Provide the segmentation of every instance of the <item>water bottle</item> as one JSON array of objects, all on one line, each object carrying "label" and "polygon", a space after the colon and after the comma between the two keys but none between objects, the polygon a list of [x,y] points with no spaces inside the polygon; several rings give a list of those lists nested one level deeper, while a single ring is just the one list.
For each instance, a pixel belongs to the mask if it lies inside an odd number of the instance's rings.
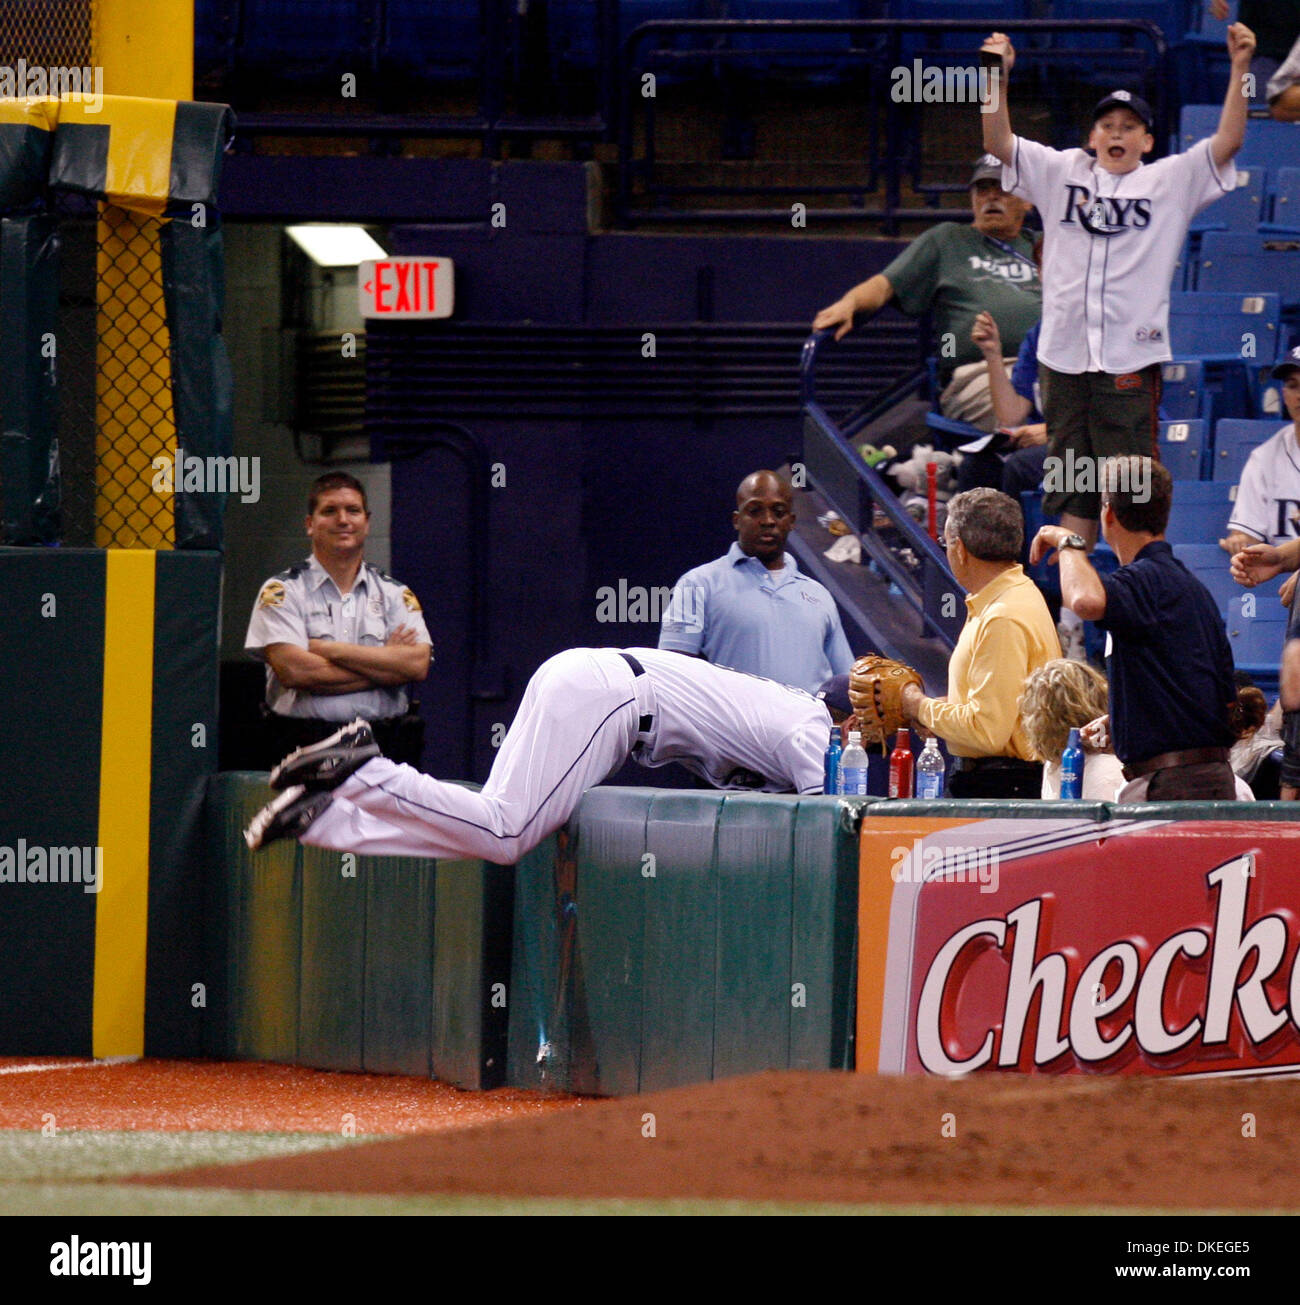
[{"label": "water bottle", "polygon": [[927,799],[936,799],[943,796],[945,776],[945,765],[943,757],[939,750],[937,738],[933,737],[926,740],[924,748],[916,764],[916,797]]},{"label": "water bottle", "polygon": [[840,728],[832,725],[830,741],[825,753],[824,764],[824,793],[833,795],[839,793],[839,776],[842,751]]},{"label": "water bottle", "polygon": [[1080,743],[1080,729],[1072,728],[1069,732],[1068,742],[1061,759],[1060,798],[1065,799],[1080,799],[1082,795],[1084,756]]},{"label": "water bottle", "polygon": [[840,783],[839,792],[846,796],[866,796],[868,792],[868,757],[861,743],[861,733],[854,729],[849,736],[849,742],[840,759]]},{"label": "water bottle", "polygon": [[911,740],[910,729],[905,728],[898,730],[895,746],[889,758],[889,798],[911,798],[913,794],[913,754],[911,750]]}]

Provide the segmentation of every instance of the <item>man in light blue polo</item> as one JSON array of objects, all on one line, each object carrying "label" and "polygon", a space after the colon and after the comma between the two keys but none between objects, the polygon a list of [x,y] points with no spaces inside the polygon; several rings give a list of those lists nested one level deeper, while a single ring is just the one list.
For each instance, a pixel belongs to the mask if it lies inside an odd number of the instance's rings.
[{"label": "man in light blue polo", "polygon": [[733,523],[738,537],[725,556],[687,572],[677,583],[662,623],[658,646],[815,692],[832,675],[848,671],[853,660],[832,595],[820,584],[800,572],[794,559],[783,548],[795,519],[790,485],[772,471],[759,470],[746,477],[739,485]]}]

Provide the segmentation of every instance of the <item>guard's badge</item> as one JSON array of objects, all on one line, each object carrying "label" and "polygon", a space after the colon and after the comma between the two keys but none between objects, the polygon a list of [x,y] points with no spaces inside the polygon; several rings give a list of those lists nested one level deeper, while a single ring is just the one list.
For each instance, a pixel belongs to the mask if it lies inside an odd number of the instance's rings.
[{"label": "guard's badge", "polygon": [[283,605],[286,593],[283,583],[277,580],[269,580],[262,588],[259,595],[259,607],[278,607]]},{"label": "guard's badge", "polygon": [[422,611],[421,604],[409,587],[402,589],[402,600],[407,610],[418,612]]}]

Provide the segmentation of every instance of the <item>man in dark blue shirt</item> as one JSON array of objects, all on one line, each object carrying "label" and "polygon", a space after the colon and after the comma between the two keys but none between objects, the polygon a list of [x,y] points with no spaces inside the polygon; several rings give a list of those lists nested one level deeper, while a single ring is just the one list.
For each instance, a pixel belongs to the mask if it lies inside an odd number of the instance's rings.
[{"label": "man in dark blue shirt", "polygon": [[1235,698],[1232,657],[1221,615],[1210,593],[1175,557],[1164,537],[1174,485],[1167,469],[1149,458],[1133,455],[1105,459],[1097,471],[1102,533],[1122,564],[1112,575],[1102,578],[1088,561],[1083,539],[1060,526],[1042,526],[1032,545],[1031,562],[1058,549],[1063,602],[1083,619],[1097,621],[1110,635],[1110,735],[1129,784],[1121,794],[1122,800],[1235,799],[1236,791],[1228,755],[1233,740],[1228,707]]}]

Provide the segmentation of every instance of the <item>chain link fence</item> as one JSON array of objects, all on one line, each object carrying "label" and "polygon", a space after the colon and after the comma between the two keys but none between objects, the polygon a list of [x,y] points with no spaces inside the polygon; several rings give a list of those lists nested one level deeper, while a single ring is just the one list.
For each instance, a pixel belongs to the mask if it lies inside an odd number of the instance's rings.
[{"label": "chain link fence", "polygon": [[91,64],[94,6],[92,0],[1,0],[0,5],[0,63],[16,69],[20,58],[29,67],[85,67]]},{"label": "chain link fence", "polygon": [[[176,437],[159,237],[161,220],[58,193],[49,199],[59,220],[60,259],[57,352],[61,542],[68,546],[170,548],[174,537],[172,484],[160,488],[157,457],[175,458]],[[0,0],[0,60],[26,88],[43,68],[50,93],[57,93],[55,69],[92,68],[93,0]]]},{"label": "chain link fence", "polygon": [[172,404],[168,329],[164,302],[158,219],[105,205],[101,208],[97,270],[96,431],[96,544],[102,547],[170,548],[173,543],[173,512],[170,473],[162,483],[155,458],[175,459],[176,431]]}]

